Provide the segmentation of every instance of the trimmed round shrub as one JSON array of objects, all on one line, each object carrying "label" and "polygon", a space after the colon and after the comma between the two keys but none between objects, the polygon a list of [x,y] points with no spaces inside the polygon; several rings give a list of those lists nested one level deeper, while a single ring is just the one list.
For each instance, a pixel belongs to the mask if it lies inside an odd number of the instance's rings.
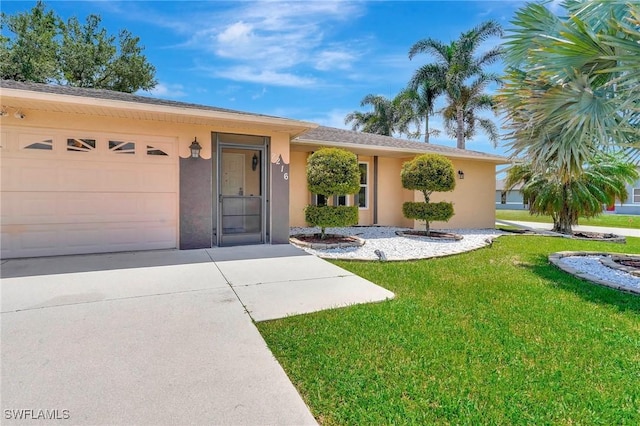
[{"label": "trimmed round shrub", "polygon": [[403,213],[406,218],[426,221],[428,227],[428,223],[434,221],[440,221],[447,222],[454,214],[453,204],[446,202],[431,203],[415,202],[405,202],[403,205]]},{"label": "trimmed round shrub", "polygon": [[305,208],[305,219],[308,224],[312,226],[317,226],[321,228],[322,235],[325,235],[325,228],[330,227],[342,227],[357,224],[358,220],[358,206],[318,206],[310,205]]},{"label": "trimmed round shrub", "polygon": [[452,191],[455,187],[455,177],[453,165],[451,161],[445,157],[437,154],[423,154],[403,164],[401,172],[401,178],[403,187],[407,189],[420,191],[424,193],[427,203],[430,192],[445,192]]},{"label": "trimmed round shrub", "polygon": [[327,196],[353,194],[359,191],[360,187],[360,173],[358,165],[357,156],[350,152],[336,148],[321,148],[309,157],[306,169],[308,188],[312,193],[321,194]]}]

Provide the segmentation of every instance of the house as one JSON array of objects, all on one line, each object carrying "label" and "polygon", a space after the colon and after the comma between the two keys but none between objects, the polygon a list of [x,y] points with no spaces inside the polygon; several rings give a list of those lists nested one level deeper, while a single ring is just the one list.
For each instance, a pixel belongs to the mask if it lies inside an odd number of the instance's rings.
[{"label": "house", "polygon": [[506,190],[504,179],[496,179],[495,204],[495,208],[503,210],[528,210],[528,205],[524,201],[523,195],[521,191],[523,184],[519,183],[509,190]]},{"label": "house", "polygon": [[0,84],[2,110],[0,138],[1,168],[1,258],[176,248],[184,249],[259,243],[288,243],[289,226],[305,226],[303,208],[316,199],[306,188],[305,166],[307,155],[322,146],[342,147],[357,154],[362,172],[360,193],[356,196],[337,197],[336,203],[358,203],[361,225],[417,226],[401,215],[403,201],[420,200],[422,194],[402,189],[399,177],[402,163],[420,153],[435,152],[451,158],[458,174],[455,192],[433,195],[433,201],[452,200],[457,213],[449,223],[434,223],[434,227],[479,228],[494,227],[494,205],[488,201],[495,188],[495,165],[508,162],[500,156],[318,126],[309,122],[101,90],[5,81]]},{"label": "house", "polygon": [[[518,184],[507,192],[505,189],[505,181],[499,178],[496,182],[496,188],[495,197],[496,209],[519,210],[528,210],[528,205],[524,203],[523,195],[521,191],[523,184]],[[603,206],[603,211],[608,213],[634,215],[640,215],[640,179],[632,184],[626,186],[628,195],[627,199],[624,203],[620,203],[609,206]],[[638,168],[640,174],[640,165]]]},{"label": "house", "polygon": [[[607,208],[608,212],[614,212],[617,214],[636,215],[640,215],[640,178],[632,184],[626,186],[628,195],[626,201]],[[637,168],[640,175],[640,165]]]}]

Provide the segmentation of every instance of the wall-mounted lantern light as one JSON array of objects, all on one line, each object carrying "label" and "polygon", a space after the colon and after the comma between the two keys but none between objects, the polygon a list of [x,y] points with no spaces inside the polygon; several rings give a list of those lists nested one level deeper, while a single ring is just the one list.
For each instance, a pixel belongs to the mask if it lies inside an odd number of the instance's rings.
[{"label": "wall-mounted lantern light", "polygon": [[252,169],[254,172],[257,168],[259,160],[257,154],[254,153],[253,157],[252,158]]},{"label": "wall-mounted lantern light", "polygon": [[457,174],[458,174],[459,179],[462,179],[460,180],[464,179],[464,175],[465,176],[463,171],[462,170],[458,170]]},{"label": "wall-mounted lantern light", "polygon": [[189,147],[191,152],[191,158],[199,158],[200,156],[200,152],[202,148],[201,146],[197,141],[197,137],[196,137]]}]

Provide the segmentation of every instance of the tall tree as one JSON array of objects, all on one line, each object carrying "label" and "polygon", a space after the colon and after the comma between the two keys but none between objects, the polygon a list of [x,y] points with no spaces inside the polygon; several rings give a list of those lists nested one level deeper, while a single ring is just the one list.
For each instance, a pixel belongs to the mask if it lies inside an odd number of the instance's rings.
[{"label": "tall tree", "polygon": [[353,130],[382,135],[391,136],[395,134],[404,134],[411,135],[409,128],[410,121],[412,117],[406,110],[411,107],[406,103],[400,102],[396,99],[389,99],[380,95],[369,94],[362,99],[361,104],[362,107],[369,106],[373,109],[367,112],[355,111],[348,114],[345,118],[345,124],[351,124]]},{"label": "tall tree", "polygon": [[614,196],[623,199],[626,194],[624,183],[637,178],[636,168],[627,161],[612,165],[603,152],[640,153],[640,9],[640,4],[613,2],[602,0],[566,0],[563,4],[569,16],[560,19],[542,4],[528,4],[517,12],[506,44],[508,72],[499,97],[510,124],[509,145],[513,154],[526,157],[530,162],[525,188],[535,202],[532,212],[554,213],[554,228],[560,232],[570,233],[579,216],[591,216],[600,212],[603,204],[610,204]]},{"label": "tall tree", "polygon": [[[466,141],[475,135],[477,122],[484,131],[486,126],[474,119],[474,111],[483,107],[487,103],[477,98],[487,96],[482,92],[475,89],[485,89],[487,82],[499,80],[497,76],[485,72],[486,67],[496,62],[502,56],[502,49],[497,47],[478,55],[476,53],[482,43],[492,36],[502,36],[502,27],[494,21],[488,21],[462,34],[459,39],[446,44],[431,38],[420,40],[412,46],[409,52],[410,59],[421,53],[426,53],[435,58],[435,63],[426,64],[416,70],[410,82],[410,87],[418,87],[425,82],[439,82],[435,85],[446,95],[448,105],[445,109],[445,121],[455,119],[455,126],[449,126],[450,134],[456,138],[457,147],[463,150],[466,146]],[[490,132],[489,137],[495,136]]]},{"label": "tall tree", "polygon": [[[43,2],[38,2],[30,12],[21,13],[11,16],[7,15],[3,12],[0,18],[0,27],[2,31],[0,38],[0,76],[4,79],[45,83],[56,80],[61,76],[58,65],[59,43],[57,39],[60,32],[61,21],[53,11],[48,11]],[[13,34],[12,38],[5,36],[5,30]]]},{"label": "tall tree", "polygon": [[408,135],[418,137],[421,135],[420,127],[424,121],[424,132],[422,133],[425,143],[429,143],[429,139],[431,135],[437,136],[440,132],[439,130],[430,128],[429,123],[429,118],[434,112],[435,101],[442,91],[436,80],[425,80],[416,87],[410,86],[398,94],[394,100],[401,110],[407,114],[406,121],[415,123],[417,130],[414,134]]},{"label": "tall tree", "polygon": [[2,26],[12,33],[12,37],[2,36],[0,47],[0,74],[2,78],[21,81],[48,82],[81,87],[99,88],[131,93],[141,89],[149,90],[156,86],[155,69],[147,60],[139,43],[140,39],[126,30],[120,31],[117,39],[100,26],[101,18],[93,14],[88,16],[84,24],[80,23],[76,17],[71,18],[65,23],[52,11],[47,11],[44,2],[39,1],[31,11],[10,16],[2,14]]},{"label": "tall tree", "polygon": [[506,44],[508,72],[499,97],[510,124],[509,145],[514,156],[523,156],[531,160],[538,170],[553,168],[565,183],[580,178],[584,165],[592,163],[593,154],[604,149],[630,149],[638,155],[640,146],[640,4],[594,0],[590,1],[568,0],[563,3],[570,16],[560,19],[542,4],[527,4],[516,13]]}]

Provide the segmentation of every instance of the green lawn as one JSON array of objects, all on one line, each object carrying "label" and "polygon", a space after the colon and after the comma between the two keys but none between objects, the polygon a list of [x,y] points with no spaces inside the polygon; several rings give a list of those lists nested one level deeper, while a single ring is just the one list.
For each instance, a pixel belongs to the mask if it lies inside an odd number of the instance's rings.
[{"label": "green lawn", "polygon": [[[636,215],[603,214],[595,218],[587,219],[579,219],[579,225],[596,226],[602,226],[622,228],[627,228],[640,229],[640,216]],[[539,222],[546,223],[552,223],[552,220],[550,216],[543,216],[531,215],[525,210],[496,210],[496,219],[519,221]]]},{"label": "green lawn", "polygon": [[626,245],[579,241],[533,236],[501,236],[490,248],[451,257],[411,262],[335,262],[340,266],[396,292],[395,301],[351,307],[257,324],[258,328],[318,420],[325,425],[440,424],[640,424],[640,297],[580,281],[548,264],[547,254],[562,250],[604,250],[640,253],[640,238],[629,238]]}]

